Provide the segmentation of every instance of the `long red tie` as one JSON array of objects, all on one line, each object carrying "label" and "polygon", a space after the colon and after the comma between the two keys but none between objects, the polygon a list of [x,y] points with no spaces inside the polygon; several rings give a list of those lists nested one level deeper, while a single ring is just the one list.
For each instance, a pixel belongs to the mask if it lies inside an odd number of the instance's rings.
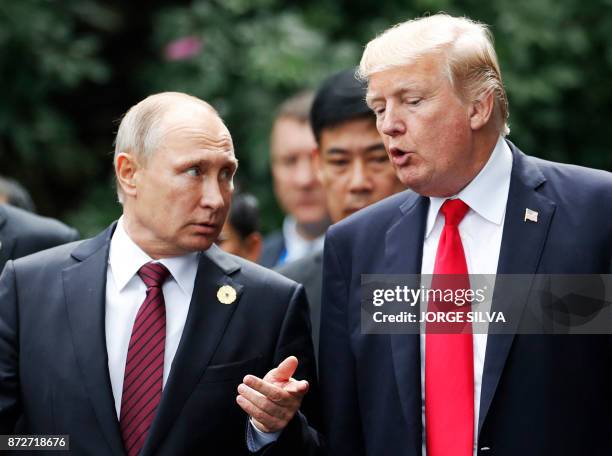
[{"label": "long red tie", "polygon": [[129,344],[123,384],[120,418],[120,426],[125,449],[129,456],[137,456],[143,447],[148,432],[157,410],[162,394],[165,341],[166,335],[166,312],[162,286],[170,273],[163,264],[150,262],[141,267],[138,274],[147,287],[145,300],[138,311],[134,324]]},{"label": "long red tie", "polygon": [[[425,362],[425,405],[427,452],[428,456],[469,456],[473,454],[474,422],[473,342],[470,323],[458,325],[454,323],[443,325],[434,323],[427,325]],[[446,200],[441,209],[445,217],[445,223],[438,245],[431,288],[445,290],[469,289],[469,281],[467,265],[458,227],[469,208],[462,200]],[[458,307],[451,303],[430,301],[428,311],[465,312],[469,306]],[[446,274],[454,276],[438,276]]]}]

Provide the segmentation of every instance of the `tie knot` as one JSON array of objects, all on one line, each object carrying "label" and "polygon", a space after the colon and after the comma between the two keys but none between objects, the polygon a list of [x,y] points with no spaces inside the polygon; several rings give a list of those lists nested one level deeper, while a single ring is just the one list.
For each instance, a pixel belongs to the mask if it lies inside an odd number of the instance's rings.
[{"label": "tie knot", "polygon": [[145,284],[147,288],[156,287],[161,287],[170,274],[169,270],[161,263],[149,262],[144,265],[139,269],[138,274],[139,276]]},{"label": "tie knot", "polygon": [[453,199],[451,200],[446,200],[441,207],[441,211],[445,217],[445,225],[450,225],[457,226],[462,220],[468,211],[469,207],[466,203],[459,199]]}]

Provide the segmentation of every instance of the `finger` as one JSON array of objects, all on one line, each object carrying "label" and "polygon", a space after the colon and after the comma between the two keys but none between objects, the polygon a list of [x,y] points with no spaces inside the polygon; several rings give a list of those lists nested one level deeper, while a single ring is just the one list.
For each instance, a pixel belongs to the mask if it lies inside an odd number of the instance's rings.
[{"label": "finger", "polygon": [[309,389],[309,384],[307,380],[298,381],[294,379],[291,379],[288,384],[283,387],[285,391],[295,396],[303,397],[307,393]]},{"label": "finger", "polygon": [[269,382],[263,380],[255,376],[251,375],[247,375],[243,380],[244,384],[255,390],[263,395],[273,402],[281,404],[291,396],[281,388]]},{"label": "finger", "polygon": [[249,387],[243,384],[238,386],[238,393],[250,402],[271,416],[273,416],[282,420],[287,418],[288,412],[277,404],[271,401],[260,393]]},{"label": "finger", "polygon": [[298,359],[294,356],[290,356],[283,360],[275,370],[273,374],[275,380],[280,381],[287,381],[291,378],[295,371],[298,365]]},{"label": "finger", "polygon": [[236,397],[236,401],[243,411],[252,418],[259,429],[264,432],[273,432],[282,429],[282,424],[278,418],[272,416],[260,409],[258,407],[243,396],[241,395]]}]

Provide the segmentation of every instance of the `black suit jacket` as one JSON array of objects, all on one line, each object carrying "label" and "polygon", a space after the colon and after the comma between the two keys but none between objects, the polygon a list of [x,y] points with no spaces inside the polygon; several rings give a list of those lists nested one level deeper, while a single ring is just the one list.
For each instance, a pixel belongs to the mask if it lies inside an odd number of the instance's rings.
[{"label": "black suit jacket", "polygon": [[315,351],[315,355],[318,355],[321,308],[321,292],[322,282],[323,252],[319,250],[295,261],[282,265],[274,269],[279,273],[303,285],[305,289],[310,307],[310,316],[311,322],[313,343]]},{"label": "black suit jacket", "polygon": [[[0,434],[12,434],[17,417],[23,415],[20,432],[31,434],[69,434],[73,455],[125,455],[119,429],[109,377],[105,337],[105,287],[109,246],[114,225],[95,238],[76,244],[65,245],[8,263],[0,281]],[[223,252],[214,245],[201,255],[193,295],[183,333],[161,401],[141,455],[186,455],[215,454],[248,455],[245,437],[246,415],[235,402],[236,388],[246,374],[262,376],[289,355],[297,356],[300,363],[296,378],[309,380],[311,389],[302,408],[311,419],[316,420],[317,386],[306,299],[303,287],[271,271]],[[316,433],[309,428],[304,415],[298,414],[275,443],[265,448],[265,454],[313,454],[317,445]],[[237,300],[231,304],[221,304],[217,298],[217,289],[228,284],[238,292]]]},{"label": "black suit jacket", "polygon": [[276,266],[282,255],[285,251],[285,242],[282,230],[279,230],[269,234],[265,237],[261,254],[258,263],[267,268],[272,268]]},{"label": "black suit jacket", "polygon": [[[423,242],[429,199],[408,190],[375,204],[333,226],[328,232],[325,248],[319,364],[323,406],[330,453],[339,456],[381,455],[420,456],[422,441],[420,351],[420,335],[361,335],[361,273],[420,274]],[[539,335],[488,335],[480,400],[478,454],[484,456],[540,456],[611,455],[612,449],[612,336],[608,335],[549,336]],[[549,162],[526,156],[512,145],[513,163],[498,269],[499,274],[608,274],[612,272],[612,175],[605,172]],[[523,221],[526,207],[539,212],[537,223]],[[502,310],[495,294],[492,311]]]},{"label": "black suit jacket", "polygon": [[47,248],[77,240],[79,236],[77,231],[54,219],[43,217],[9,205],[0,204],[0,273],[8,259],[16,259]]}]

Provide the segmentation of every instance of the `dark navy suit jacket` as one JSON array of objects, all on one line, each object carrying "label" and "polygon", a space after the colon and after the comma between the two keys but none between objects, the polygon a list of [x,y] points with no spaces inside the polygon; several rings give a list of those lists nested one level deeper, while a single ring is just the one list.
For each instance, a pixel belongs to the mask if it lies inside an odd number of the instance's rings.
[{"label": "dark navy suit jacket", "polygon": [[[142,456],[157,455],[248,454],[245,437],[246,416],[236,403],[237,388],[246,374],[264,375],[288,355],[297,355],[300,364],[294,377],[309,379],[311,388],[303,404],[304,415],[296,415],[277,441],[263,450],[266,454],[313,454],[318,448],[317,434],[308,427],[305,415],[316,421],[318,394],[307,303],[303,287],[269,270],[221,251],[214,245],[201,255],[193,295],[183,333],[159,407],[143,449]],[[105,290],[109,245],[114,225],[95,238],[54,248],[8,263],[0,280],[0,434],[11,434],[20,416],[19,432],[29,434],[69,434],[72,455],[125,455],[119,428],[109,376],[105,336]],[[217,291],[224,284],[237,290],[237,300],[231,304],[221,304],[217,298]]]},{"label": "dark navy suit jacket", "polygon": [[0,204],[0,273],[8,260],[22,257],[47,248],[77,240],[79,236],[77,231],[54,219],[40,216],[6,204]]},{"label": "dark navy suit jacket", "polygon": [[[419,335],[363,335],[360,328],[361,273],[420,274],[423,242],[429,199],[408,190],[366,208],[329,229],[325,246],[319,364],[323,406],[330,454],[341,456],[414,456],[422,454],[420,351]],[[487,342],[480,402],[478,454],[483,456],[612,455],[612,339],[610,335],[551,336],[537,335],[490,335]],[[526,156],[511,144],[513,163],[498,270],[498,274],[608,274],[612,272],[612,175],[606,172],[553,163]],[[539,212],[538,223],[524,223],[525,208]]]}]

